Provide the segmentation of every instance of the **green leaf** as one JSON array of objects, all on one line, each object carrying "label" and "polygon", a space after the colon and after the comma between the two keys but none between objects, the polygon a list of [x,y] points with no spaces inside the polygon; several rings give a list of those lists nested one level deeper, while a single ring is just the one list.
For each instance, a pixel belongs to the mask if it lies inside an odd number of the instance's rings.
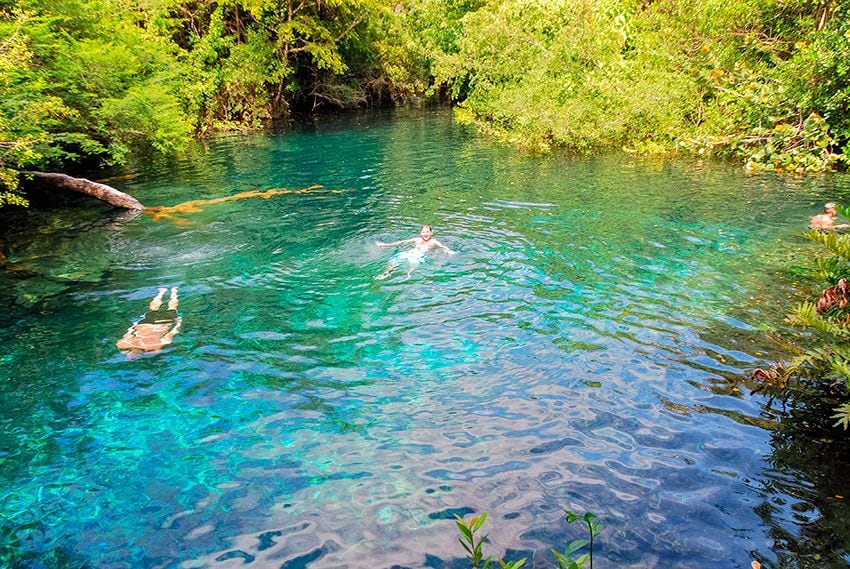
[{"label": "green leaf", "polygon": [[484,536],[480,538],[475,547],[476,551],[476,553],[479,559],[484,556],[483,555],[483,545],[486,541],[488,537],[488,534],[485,534]]},{"label": "green leaf", "polygon": [[564,555],[570,556],[577,551],[582,548],[586,546],[590,543],[588,540],[574,540],[568,544],[564,551]]},{"label": "green leaf", "polygon": [[487,517],[487,512],[483,512],[479,518],[473,518],[472,522],[473,530],[476,531],[480,529],[486,521]]},{"label": "green leaf", "polygon": [[551,549],[551,551],[555,557],[557,561],[558,565],[558,569],[567,569],[571,561],[569,558],[561,554],[555,549]]},{"label": "green leaf", "polygon": [[846,403],[834,409],[837,412],[830,418],[837,419],[833,426],[842,426],[844,430],[847,430],[850,425],[850,403]]},{"label": "green leaf", "polygon": [[473,539],[473,531],[466,524],[464,520],[456,516],[458,518],[455,522],[458,529],[463,535],[470,543]]}]

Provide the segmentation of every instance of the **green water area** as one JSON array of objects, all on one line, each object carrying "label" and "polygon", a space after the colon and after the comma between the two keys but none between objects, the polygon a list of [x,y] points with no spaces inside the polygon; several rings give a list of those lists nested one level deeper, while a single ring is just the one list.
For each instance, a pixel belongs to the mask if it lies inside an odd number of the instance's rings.
[{"label": "green water area", "polygon": [[[563,509],[595,512],[604,526],[594,550],[594,567],[748,567],[755,558],[769,567],[850,567],[850,481],[846,446],[807,435],[794,410],[752,392],[749,371],[789,354],[780,338],[794,338],[784,316],[815,289],[799,270],[817,249],[799,235],[825,201],[850,202],[850,176],[747,176],[736,163],[629,157],[532,156],[481,138],[441,109],[328,117],[272,134],[230,137],[199,144],[177,160],[156,159],[131,170],[98,173],[147,204],[163,206],[281,188],[310,190],[213,203],[165,216],[129,215],[79,196],[38,201],[28,213],[2,212],[0,231],[5,262],[0,277],[0,566],[18,568],[468,568],[452,519],[488,511],[486,552],[542,569],[556,566],[550,549],[584,536],[580,527],[564,523]],[[180,330],[159,353],[127,355],[115,344],[146,312],[159,287],[178,289]],[[411,245],[383,248],[376,244],[414,237],[425,222],[455,255],[432,249],[415,266],[399,255]],[[394,257],[400,266],[385,279],[377,279]]]}]

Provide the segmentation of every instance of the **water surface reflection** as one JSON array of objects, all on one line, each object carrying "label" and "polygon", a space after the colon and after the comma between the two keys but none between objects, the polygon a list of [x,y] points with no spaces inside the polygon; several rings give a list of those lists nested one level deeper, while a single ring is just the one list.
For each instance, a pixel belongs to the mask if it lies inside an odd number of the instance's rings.
[{"label": "water surface reflection", "polygon": [[[24,269],[0,274],[5,355],[0,359],[3,555],[21,566],[173,567],[462,567],[451,517],[488,511],[492,553],[533,556],[532,567],[552,567],[550,548],[579,536],[563,522],[562,508],[595,511],[606,526],[597,551],[601,564],[620,567],[747,567],[755,555],[768,566],[790,565],[818,555],[841,567],[847,552],[836,529],[847,508],[837,496],[840,476],[812,446],[798,463],[798,442],[776,426],[785,416],[749,394],[739,377],[779,352],[763,330],[780,326],[794,286],[776,267],[801,262],[799,230],[817,202],[850,195],[845,178],[749,178],[722,164],[605,159],[531,158],[479,139],[439,112],[392,117],[362,116],[274,136],[225,139],[178,163],[155,163],[126,185],[146,203],[168,205],[256,189],[322,187],[346,191],[287,195],[219,204],[190,216],[188,225],[145,217],[119,222],[68,203],[8,222],[2,230],[7,258]],[[183,329],[171,348],[156,356],[127,361],[113,345],[159,286],[180,286]],[[413,236],[422,222],[433,223],[438,238],[461,253],[453,258],[435,253],[406,280],[403,272],[376,282],[389,257],[373,243]]]}]

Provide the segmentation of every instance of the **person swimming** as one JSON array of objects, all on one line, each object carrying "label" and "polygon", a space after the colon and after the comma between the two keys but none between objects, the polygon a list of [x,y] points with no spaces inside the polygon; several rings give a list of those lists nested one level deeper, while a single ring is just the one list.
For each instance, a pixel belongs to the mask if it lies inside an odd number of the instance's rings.
[{"label": "person swimming", "polygon": [[171,344],[175,335],[179,332],[182,320],[177,311],[179,301],[177,286],[171,289],[167,310],[162,310],[163,298],[167,290],[166,288],[160,288],[157,295],[152,299],[149,305],[149,310],[143,318],[129,327],[124,335],[116,344],[117,348],[128,355],[160,352],[164,346]]},{"label": "person swimming", "polygon": [[409,268],[406,278],[410,277],[413,271],[419,264],[425,260],[427,252],[436,247],[442,249],[447,253],[452,255],[457,253],[433,237],[433,228],[429,225],[422,225],[420,229],[419,236],[412,238],[389,243],[377,242],[377,247],[393,247],[408,243],[412,243],[412,248],[401,252],[393,256],[389,261],[385,272],[375,278],[378,279],[386,279],[403,262],[407,263]]},{"label": "person swimming", "polygon": [[837,229],[847,229],[850,225],[846,224],[836,224],[835,219],[837,215],[836,204],[835,202],[830,202],[825,204],[823,213],[811,217],[810,222],[810,228],[823,231],[833,231]]}]

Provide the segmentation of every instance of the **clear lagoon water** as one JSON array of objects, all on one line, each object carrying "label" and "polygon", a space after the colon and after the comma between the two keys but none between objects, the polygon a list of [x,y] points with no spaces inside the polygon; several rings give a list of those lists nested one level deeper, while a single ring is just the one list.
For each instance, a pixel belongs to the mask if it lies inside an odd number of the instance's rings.
[{"label": "clear lagoon water", "polygon": [[[5,211],[0,236],[7,262],[0,279],[0,566],[36,568],[302,568],[466,567],[452,518],[488,512],[489,554],[529,560],[529,568],[555,567],[550,551],[584,535],[564,522],[563,509],[595,512],[605,527],[594,550],[596,567],[748,567],[754,558],[771,567],[850,567],[850,482],[846,446],[786,428],[795,413],[752,393],[747,372],[787,353],[776,332],[789,335],[783,317],[812,288],[794,272],[814,249],[799,234],[825,200],[850,201],[850,177],[838,175],[820,177],[746,176],[737,166],[692,160],[666,161],[615,156],[590,159],[528,155],[483,139],[441,109],[324,118],[277,134],[223,138],[194,148],[178,161],[154,161],[109,182],[153,206],[282,187],[309,191],[214,204],[168,219],[123,215],[81,198],[68,198],[21,215]],[[179,286],[183,330],[161,354],[128,359],[114,347],[126,328],[141,317],[159,286]],[[406,279],[404,267],[385,280],[375,280],[394,252],[374,244],[414,236],[423,222],[458,255],[435,252]]]}]

